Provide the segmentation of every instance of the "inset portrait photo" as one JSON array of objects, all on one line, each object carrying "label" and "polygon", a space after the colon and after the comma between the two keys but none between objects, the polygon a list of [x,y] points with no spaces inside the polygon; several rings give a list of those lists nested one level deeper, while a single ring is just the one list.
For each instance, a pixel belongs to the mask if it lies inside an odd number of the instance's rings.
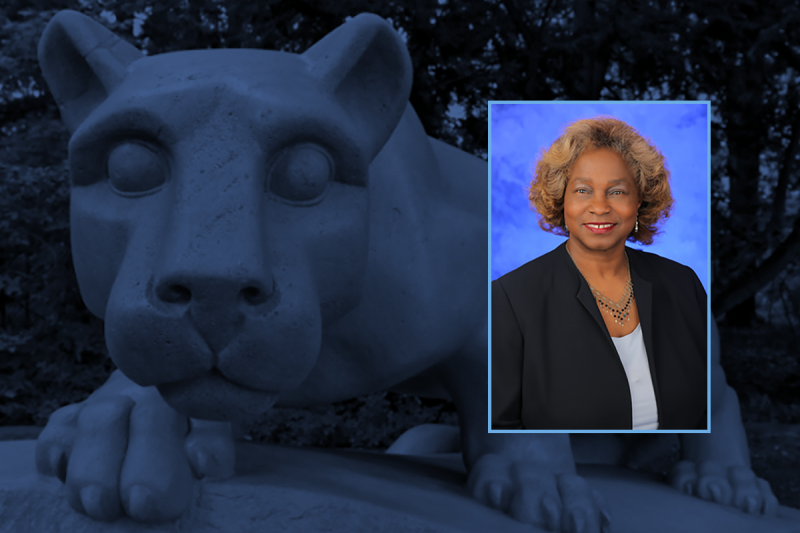
[{"label": "inset portrait photo", "polygon": [[710,255],[709,102],[489,102],[490,220],[490,431],[595,432],[709,432],[709,269]]}]

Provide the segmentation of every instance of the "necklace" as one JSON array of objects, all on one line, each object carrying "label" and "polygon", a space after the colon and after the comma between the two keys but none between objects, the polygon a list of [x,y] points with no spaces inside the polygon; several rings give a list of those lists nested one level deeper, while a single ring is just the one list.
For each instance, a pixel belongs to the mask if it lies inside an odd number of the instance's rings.
[{"label": "necklace", "polygon": [[613,317],[616,324],[622,325],[624,321],[630,322],[630,307],[634,299],[633,287],[631,278],[629,260],[626,252],[625,255],[627,264],[628,276],[624,292],[619,301],[613,301],[589,283],[585,276],[575,262],[568,249],[567,252],[581,275],[586,281],[596,301],[602,310],[608,313]]}]

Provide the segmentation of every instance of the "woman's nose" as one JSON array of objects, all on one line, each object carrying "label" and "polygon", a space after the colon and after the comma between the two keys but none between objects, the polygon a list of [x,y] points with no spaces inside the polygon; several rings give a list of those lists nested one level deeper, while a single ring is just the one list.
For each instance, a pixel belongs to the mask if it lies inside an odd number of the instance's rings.
[{"label": "woman's nose", "polygon": [[589,208],[590,213],[597,215],[607,214],[610,210],[610,205],[606,197],[602,196],[598,197],[592,198]]}]

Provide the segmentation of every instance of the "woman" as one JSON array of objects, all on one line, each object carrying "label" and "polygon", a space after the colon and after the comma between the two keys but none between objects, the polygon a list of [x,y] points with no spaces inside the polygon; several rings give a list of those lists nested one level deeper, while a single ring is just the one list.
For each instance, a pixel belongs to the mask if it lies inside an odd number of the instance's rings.
[{"label": "woman", "polygon": [[706,428],[707,384],[706,293],[692,269],[653,254],[625,247],[625,241],[651,244],[661,225],[669,216],[673,202],[664,158],[656,148],[624,122],[607,116],[572,122],[539,160],[530,188],[530,200],[539,215],[539,225],[547,231],[569,237],[563,245],[492,282],[492,429],[582,430],[643,429],[693,430]]}]

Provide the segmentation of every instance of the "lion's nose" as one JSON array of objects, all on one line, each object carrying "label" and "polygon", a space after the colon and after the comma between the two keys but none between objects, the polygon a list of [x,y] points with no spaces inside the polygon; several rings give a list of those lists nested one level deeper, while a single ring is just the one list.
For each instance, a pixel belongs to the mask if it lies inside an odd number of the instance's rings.
[{"label": "lion's nose", "polygon": [[188,312],[188,316],[193,326],[206,342],[214,354],[221,353],[241,331],[248,319],[267,315],[277,306],[279,299],[271,276],[262,278],[244,277],[224,277],[201,275],[196,272],[173,272],[154,281],[151,297],[155,300],[154,304],[170,313],[175,312],[182,314]]},{"label": "lion's nose", "polygon": [[266,303],[274,293],[274,283],[271,277],[262,279],[252,278],[232,278],[228,279],[177,273],[165,276],[155,282],[154,294],[160,302],[167,304],[188,305],[186,304],[203,305],[207,304],[223,307],[232,304],[237,304],[255,307]]}]

